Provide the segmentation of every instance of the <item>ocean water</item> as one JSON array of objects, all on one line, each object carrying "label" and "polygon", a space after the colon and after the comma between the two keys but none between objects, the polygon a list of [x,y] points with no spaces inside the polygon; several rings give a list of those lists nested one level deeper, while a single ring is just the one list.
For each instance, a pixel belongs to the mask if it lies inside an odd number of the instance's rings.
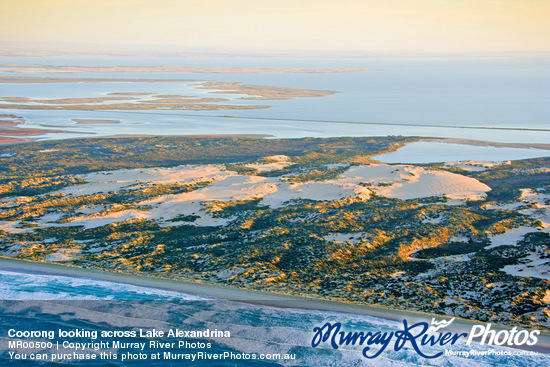
[{"label": "ocean water", "polygon": [[[451,347],[423,347],[422,352],[431,355],[450,349],[454,351],[485,353],[493,354],[464,357],[445,355],[432,359],[421,358],[410,346],[397,350],[391,345],[374,359],[366,359],[361,354],[363,347],[350,345],[333,349],[326,342],[312,349],[313,328],[322,326],[327,322],[340,322],[347,331],[377,331],[390,333],[403,329],[403,323],[368,316],[309,310],[297,308],[281,308],[249,304],[218,299],[202,299],[182,294],[89,279],[37,274],[28,274],[0,271],[0,283],[4,284],[0,292],[0,335],[6,335],[9,329],[22,330],[75,330],[80,329],[101,331],[150,329],[165,330],[176,328],[184,330],[218,330],[230,332],[231,338],[186,339],[190,342],[211,342],[210,348],[173,348],[168,350],[176,353],[194,353],[198,351],[213,353],[251,354],[256,353],[290,355],[296,359],[247,360],[231,359],[219,361],[213,365],[211,361],[197,361],[190,365],[203,366],[416,366],[547,366],[550,362],[550,356],[541,354],[535,355],[512,355],[522,352],[504,347],[489,347],[473,343],[467,346],[463,340]],[[119,365],[148,366],[152,363],[150,359],[122,363],[109,361],[69,363],[71,365]],[[0,343],[0,361],[8,365],[37,365],[10,359],[5,338]],[[136,337],[123,339],[124,341],[148,343],[151,338]],[[148,355],[168,351],[148,346],[143,352]],[[166,360],[155,362],[159,366],[172,366],[182,362]],[[82,335],[69,340],[83,342],[95,341]],[[120,356],[129,350],[112,348],[108,351]],[[371,354],[380,348],[372,345]],[[168,338],[157,338],[162,341],[175,341]],[[42,353],[55,352],[45,348]],[[55,337],[53,341],[68,340]],[[99,338],[106,341],[115,339]]]},{"label": "ocean water", "polygon": [[0,299],[5,300],[55,300],[59,299],[68,300],[72,299],[87,300],[156,300],[160,299],[169,300],[207,300],[209,297],[201,297],[182,293],[124,284],[118,284],[110,282],[85,278],[75,278],[71,277],[37,274],[30,274],[0,270]]}]

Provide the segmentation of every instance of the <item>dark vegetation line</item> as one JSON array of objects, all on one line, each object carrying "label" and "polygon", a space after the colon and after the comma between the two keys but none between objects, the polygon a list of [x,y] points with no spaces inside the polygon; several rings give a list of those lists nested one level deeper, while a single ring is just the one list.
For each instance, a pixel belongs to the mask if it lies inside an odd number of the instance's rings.
[{"label": "dark vegetation line", "polygon": [[366,158],[395,150],[417,138],[411,137],[363,137],[280,139],[234,138],[199,138],[172,136],[149,137],[81,138],[62,140],[50,140],[0,146],[0,185],[17,179],[40,176],[51,176],[128,168],[163,167],[187,164],[216,164],[240,162],[252,162],[267,156],[282,154],[292,157],[295,163],[304,165],[313,164],[346,162],[355,157]]}]

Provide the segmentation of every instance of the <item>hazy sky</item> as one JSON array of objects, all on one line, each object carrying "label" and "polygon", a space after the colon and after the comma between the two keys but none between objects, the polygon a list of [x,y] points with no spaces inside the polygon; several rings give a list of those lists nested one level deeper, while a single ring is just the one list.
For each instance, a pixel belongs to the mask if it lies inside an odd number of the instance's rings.
[{"label": "hazy sky", "polygon": [[77,43],[83,47],[107,45],[132,49],[144,49],[152,48],[179,51],[202,49],[210,51],[245,50],[297,50],[384,52],[478,53],[483,52],[550,52],[550,0],[192,0],[0,0],[0,43],[24,45],[28,44]]}]

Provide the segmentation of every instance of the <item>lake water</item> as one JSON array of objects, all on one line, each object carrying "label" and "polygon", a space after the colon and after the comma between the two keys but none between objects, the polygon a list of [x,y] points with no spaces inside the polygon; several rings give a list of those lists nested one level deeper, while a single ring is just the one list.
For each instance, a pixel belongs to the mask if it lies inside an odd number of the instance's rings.
[{"label": "lake water", "polygon": [[484,146],[467,146],[460,144],[455,144],[432,142],[413,142],[393,152],[374,157],[374,159],[387,163],[412,163],[449,162],[467,160],[504,161],[545,157],[550,155],[550,151],[541,149],[527,149],[500,147]]},{"label": "lake water", "polygon": [[[327,97],[272,101],[244,101],[250,103],[273,105],[270,109],[214,111],[68,111],[5,110],[1,112],[23,115],[28,122],[27,127],[36,127],[42,124],[58,126],[73,133],[45,135],[45,139],[87,136],[90,131],[96,136],[119,134],[150,134],[177,135],[254,133],[294,138],[303,137],[403,135],[464,138],[502,142],[543,143],[550,141],[549,107],[550,85],[550,64],[547,59],[489,58],[465,59],[323,59],[235,58],[230,59],[188,58],[111,59],[107,58],[0,58],[0,63],[95,66],[117,66],[126,65],[211,67],[334,68],[364,68],[373,70],[337,73],[124,73],[18,74],[32,76],[172,78],[217,81],[235,81],[253,84],[339,91]],[[36,98],[95,97],[111,92],[153,92],[165,94],[198,94],[207,95],[209,91],[193,89],[190,83],[178,82],[148,83],[117,83],[1,84],[1,96],[22,96]],[[117,119],[123,123],[116,125],[75,125],[72,118]],[[219,117],[229,114],[235,118]]]}]

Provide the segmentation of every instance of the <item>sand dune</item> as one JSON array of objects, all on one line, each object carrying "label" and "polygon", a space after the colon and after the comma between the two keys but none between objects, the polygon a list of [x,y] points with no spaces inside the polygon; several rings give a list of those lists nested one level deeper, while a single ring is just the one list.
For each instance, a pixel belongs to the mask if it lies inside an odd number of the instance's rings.
[{"label": "sand dune", "polygon": [[515,276],[532,277],[550,280],[550,259],[543,257],[547,254],[539,253],[533,253],[528,256],[520,260],[521,264],[515,265],[506,265],[501,269],[506,273]]},{"label": "sand dune", "polygon": [[[88,183],[63,189],[57,192],[78,196],[130,189],[146,183],[158,183],[163,184],[209,182],[206,186],[190,192],[158,196],[138,203],[136,208],[105,212],[102,207],[86,208],[80,212],[87,213],[71,219],[70,225],[82,225],[92,227],[138,218],[156,220],[162,225],[173,225],[173,219],[181,215],[192,215],[200,217],[193,224],[204,226],[215,226],[227,224],[232,218],[219,218],[215,213],[224,207],[217,202],[226,203],[259,200],[260,205],[278,208],[293,200],[302,199],[322,201],[356,197],[362,200],[368,200],[372,193],[392,198],[409,199],[437,196],[458,200],[475,200],[482,199],[490,188],[475,179],[444,171],[432,171],[410,165],[396,165],[374,164],[353,166],[332,180],[292,183],[287,181],[282,177],[267,177],[239,174],[234,171],[225,170],[224,165],[191,165],[168,168],[128,169],[105,172],[98,172],[80,176]],[[280,169],[291,164],[287,156],[273,156],[247,166],[262,171]],[[59,225],[51,223],[40,222],[44,225]]]},{"label": "sand dune", "polygon": [[403,200],[434,196],[445,196],[452,199],[463,199],[478,200],[484,197],[486,192],[491,190],[488,186],[472,178],[444,171],[432,171],[419,167],[408,165],[362,165],[364,166],[353,167],[346,171],[338,181],[358,184],[362,182],[372,184],[371,188],[379,195]]}]

